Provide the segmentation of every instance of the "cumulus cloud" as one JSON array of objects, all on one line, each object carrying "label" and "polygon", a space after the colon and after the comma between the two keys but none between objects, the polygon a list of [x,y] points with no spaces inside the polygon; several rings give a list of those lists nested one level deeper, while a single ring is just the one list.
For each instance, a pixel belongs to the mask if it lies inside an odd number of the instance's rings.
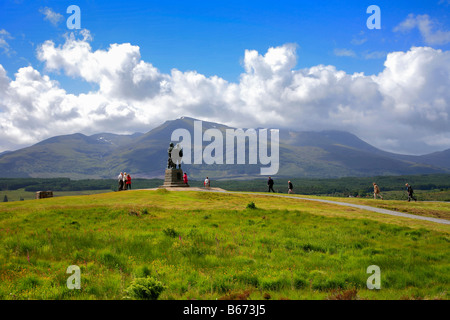
[{"label": "cumulus cloud", "polygon": [[430,45],[442,45],[450,43],[450,31],[446,31],[437,29],[437,23],[430,18],[427,14],[419,15],[409,14],[407,18],[397,26],[394,28],[394,32],[407,32],[413,29],[417,28],[426,43]]},{"label": "cumulus cloud", "polygon": [[44,64],[47,72],[59,72],[97,85],[98,90],[77,95],[69,94],[54,80],[31,67],[20,68],[11,80],[0,64],[0,131],[6,142],[18,144],[29,144],[54,135],[82,132],[88,134],[106,131],[119,133],[144,132],[168,119],[189,116],[239,127],[290,128],[296,130],[323,130],[334,129],[350,131],[380,148],[398,152],[421,153],[450,146],[450,117],[450,52],[424,47],[414,47],[406,52],[395,52],[387,54],[384,71],[377,75],[349,74],[330,65],[320,65],[295,70],[297,62],[296,45],[291,44],[270,48],[264,55],[252,49],[244,52],[243,71],[237,83],[229,82],[217,76],[207,77],[194,71],[184,72],[174,69],[169,74],[163,73],[150,63],[142,60],[139,47],[128,43],[114,44],[103,50],[93,50],[87,38],[78,39],[69,35],[63,45],[57,45],[51,41],[44,42],[37,51],[37,56]]},{"label": "cumulus cloud", "polygon": [[39,12],[44,15],[44,20],[46,20],[48,21],[55,26],[56,26],[62,21],[64,17],[61,14],[57,13],[52,9],[48,7],[44,7],[39,9]]}]

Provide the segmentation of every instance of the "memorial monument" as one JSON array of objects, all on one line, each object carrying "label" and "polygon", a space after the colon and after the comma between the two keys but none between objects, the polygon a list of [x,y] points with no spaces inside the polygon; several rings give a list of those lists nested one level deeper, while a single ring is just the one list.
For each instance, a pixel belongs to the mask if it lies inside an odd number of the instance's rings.
[{"label": "memorial monument", "polygon": [[[159,188],[183,187],[189,187],[189,184],[183,183],[183,171],[181,168],[181,160],[183,156],[183,151],[181,147],[180,147],[178,143],[175,147],[173,143],[170,143],[168,150],[168,160],[167,167],[165,171],[165,177],[164,184]],[[178,168],[176,167],[178,163]]]}]

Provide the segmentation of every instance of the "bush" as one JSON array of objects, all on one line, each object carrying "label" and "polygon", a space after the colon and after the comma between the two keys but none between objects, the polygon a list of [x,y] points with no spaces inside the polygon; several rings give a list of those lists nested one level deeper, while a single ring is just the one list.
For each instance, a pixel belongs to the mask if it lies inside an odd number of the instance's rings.
[{"label": "bush", "polygon": [[152,277],[147,277],[143,278],[135,278],[132,282],[130,286],[126,290],[126,292],[130,298],[142,300],[157,300],[160,295],[166,288],[161,282],[157,280]]},{"label": "bush", "polygon": [[256,206],[254,202],[249,202],[251,203],[247,204],[247,209],[256,209]]},{"label": "bush", "polygon": [[179,236],[179,233],[174,229],[169,227],[169,228],[164,229],[163,232],[166,235],[170,237],[174,238]]}]

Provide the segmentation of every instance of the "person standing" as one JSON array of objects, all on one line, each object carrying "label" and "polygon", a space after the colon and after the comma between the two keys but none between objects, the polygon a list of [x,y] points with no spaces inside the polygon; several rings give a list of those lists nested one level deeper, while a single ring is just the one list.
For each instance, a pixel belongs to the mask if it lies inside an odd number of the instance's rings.
[{"label": "person standing", "polygon": [[188,184],[188,180],[186,172],[185,172],[183,176],[183,182],[186,184]]},{"label": "person standing", "polygon": [[126,189],[130,189],[131,191],[131,178],[130,174],[127,174]]},{"label": "person standing", "polygon": [[204,186],[205,188],[209,188],[210,186],[210,181],[208,177],[207,176],[204,182]]},{"label": "person standing", "polygon": [[270,192],[272,189],[272,192],[276,193],[275,192],[273,188],[274,182],[273,180],[269,175],[268,180],[267,185],[268,183],[269,188],[268,192]]},{"label": "person standing", "polygon": [[118,177],[118,191],[124,190],[123,189],[123,173],[121,172]]},{"label": "person standing", "polygon": [[373,181],[374,193],[374,199],[376,199],[377,195],[383,200],[383,198],[380,192],[380,189],[378,185],[374,182]]},{"label": "person standing", "polygon": [[127,178],[127,174],[128,173],[124,172],[123,177],[123,190],[127,190],[127,183],[126,185]]},{"label": "person standing", "polygon": [[411,199],[415,199],[413,200],[417,201],[417,199],[414,195],[413,193],[414,193],[413,189],[408,183],[404,184],[406,185],[408,194],[408,201],[409,203]]},{"label": "person standing", "polygon": [[293,192],[293,185],[290,180],[289,182],[288,180],[288,194],[292,194]]}]

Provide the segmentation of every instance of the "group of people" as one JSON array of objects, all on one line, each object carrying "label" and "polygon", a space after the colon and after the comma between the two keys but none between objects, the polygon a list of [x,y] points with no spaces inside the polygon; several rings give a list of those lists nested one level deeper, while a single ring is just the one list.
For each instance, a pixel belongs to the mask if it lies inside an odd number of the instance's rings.
[{"label": "group of people", "polygon": [[[268,192],[272,191],[272,192],[276,193],[275,192],[273,188],[274,183],[273,179],[269,176],[268,178],[268,182],[267,183],[269,188]],[[293,185],[291,181],[289,179],[288,184],[288,194],[292,194],[293,192]]]},{"label": "group of people", "polygon": [[[408,202],[410,202],[412,198],[415,202],[418,199],[414,196],[414,192],[412,187],[407,182],[405,185],[407,190],[408,196]],[[378,198],[377,197],[377,196],[381,198],[383,200],[379,186],[374,182],[373,181],[374,193],[374,199]],[[269,175],[267,183],[268,187],[268,192],[275,192],[273,188],[274,182],[273,180]],[[292,194],[293,192],[293,185],[291,181],[289,179],[288,184],[288,194]]]},{"label": "group of people", "polygon": [[[210,181],[209,177],[205,177],[207,178],[204,181],[204,187],[206,188],[210,188]],[[186,184],[188,184],[188,179],[186,171],[183,176],[183,182]]]},{"label": "group of people", "polygon": [[[410,200],[412,199],[417,202],[417,198],[414,196],[414,192],[412,186],[407,183],[405,184],[408,195],[408,202],[412,201]],[[378,198],[376,197],[379,196],[383,201],[383,198],[381,194],[379,186],[374,182],[373,181],[374,193],[374,199]]]},{"label": "group of people", "polygon": [[[119,182],[118,191],[131,189],[131,176],[125,172],[121,172],[118,177],[118,184]],[[405,185],[407,190],[408,196],[408,203],[412,198],[415,202],[418,199],[414,195],[413,188],[407,182]],[[374,195],[374,199],[377,199],[377,196],[383,200],[379,186],[373,181]],[[275,192],[273,188],[274,184],[273,180],[269,175],[267,183],[268,187],[268,192]],[[293,194],[293,184],[289,179],[288,184],[288,194]],[[204,181],[204,188],[210,188],[210,180],[208,176]],[[183,181],[186,185],[188,182],[187,173],[185,172],[183,176]]]},{"label": "group of people", "polygon": [[131,189],[131,176],[125,172],[121,172],[118,177],[118,191],[126,190]]}]

